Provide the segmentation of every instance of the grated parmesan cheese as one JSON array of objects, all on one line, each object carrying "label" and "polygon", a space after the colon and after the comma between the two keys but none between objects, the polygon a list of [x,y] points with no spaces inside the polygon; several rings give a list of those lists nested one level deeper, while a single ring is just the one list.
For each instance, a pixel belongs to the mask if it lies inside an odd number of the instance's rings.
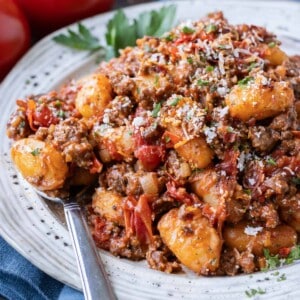
[{"label": "grated parmesan cheese", "polygon": [[206,137],[206,139],[207,143],[211,143],[216,136],[217,136],[216,131],[216,127],[205,127],[203,131]]},{"label": "grated parmesan cheese", "polygon": [[257,226],[259,227],[254,227],[248,226],[244,229],[244,233],[250,236],[256,236],[257,234],[258,233],[262,231],[263,229],[263,227]]}]

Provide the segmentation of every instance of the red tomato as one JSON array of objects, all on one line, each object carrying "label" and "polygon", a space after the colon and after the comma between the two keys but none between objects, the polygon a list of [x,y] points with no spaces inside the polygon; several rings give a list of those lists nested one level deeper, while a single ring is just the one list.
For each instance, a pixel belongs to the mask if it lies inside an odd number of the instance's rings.
[{"label": "red tomato", "polygon": [[26,20],[20,9],[18,7],[13,0],[0,0],[0,82],[7,73],[16,62],[21,56],[28,49],[30,42],[30,38],[28,25]]},{"label": "red tomato", "polygon": [[38,123],[38,126],[48,127],[52,124],[57,124],[59,121],[59,119],[53,115],[53,114],[49,108],[47,106],[43,106],[43,107],[35,111],[33,115],[33,119],[35,123]]},{"label": "red tomato", "polygon": [[32,26],[32,30],[39,36],[79,20],[108,10],[112,7],[114,0],[16,0],[23,10]]},{"label": "red tomato", "polygon": [[165,155],[165,150],[163,146],[149,145],[142,145],[135,151],[135,155],[141,162],[143,166],[147,171],[151,171],[155,169],[163,160]]}]

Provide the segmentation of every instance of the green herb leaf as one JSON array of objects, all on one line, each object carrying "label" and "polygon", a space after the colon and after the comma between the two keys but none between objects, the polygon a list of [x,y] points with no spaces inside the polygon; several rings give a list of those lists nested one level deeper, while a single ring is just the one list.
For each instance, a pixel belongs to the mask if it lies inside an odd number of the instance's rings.
[{"label": "green herb leaf", "polygon": [[159,112],[161,108],[161,103],[156,103],[156,104],[151,114],[151,116],[156,118],[157,117],[158,117]]},{"label": "green herb leaf", "polygon": [[35,149],[30,153],[34,156],[36,156],[40,154],[41,149],[39,148],[37,148]]},{"label": "green herb leaf", "polygon": [[233,127],[229,126],[227,126],[227,132],[231,133],[235,131],[234,130]]},{"label": "green herb leaf", "polygon": [[219,46],[218,44],[218,48],[223,50],[228,49],[230,49],[230,46],[226,45],[224,45],[220,44]]},{"label": "green herb leaf", "polygon": [[168,136],[165,137],[165,142],[168,143],[171,141],[171,138]]},{"label": "green herb leaf", "polygon": [[197,81],[197,85],[202,86],[208,86],[209,85],[209,81],[200,79]]},{"label": "green herb leaf", "polygon": [[107,27],[107,31],[105,35],[107,44],[112,47],[112,51],[114,56],[118,56],[119,52],[119,49],[123,49],[127,46],[134,46],[136,41],[136,27],[135,22],[130,23],[130,21],[122,10],[118,10],[114,15],[112,19],[108,21]]},{"label": "green herb leaf", "polygon": [[286,280],[287,278],[285,273],[283,273],[278,279],[277,277],[277,281],[280,282]]},{"label": "green herb leaf", "polygon": [[[174,22],[176,11],[176,5],[168,5],[170,6],[165,6],[156,11],[154,10],[149,12],[145,12],[140,14],[135,22],[137,36],[136,38],[142,37],[146,35],[151,36],[155,36],[159,37],[169,30],[170,30]],[[126,35],[124,38],[126,39]]]},{"label": "green herb leaf", "polygon": [[287,264],[291,264],[292,263],[296,260],[299,260],[300,258],[300,245],[297,245],[291,249],[291,251],[285,261]]},{"label": "green herb leaf", "polygon": [[254,80],[255,79],[251,76],[248,76],[244,78],[243,79],[238,81],[238,85],[240,86],[244,86],[248,84],[250,82]]},{"label": "green herb leaf", "polygon": [[189,27],[185,26],[180,30],[185,34],[191,34],[195,32],[195,30]]},{"label": "green herb leaf", "polygon": [[260,289],[262,288],[255,289],[251,288],[253,289],[247,290],[246,289],[245,293],[249,298],[253,297],[258,294],[265,294],[266,292],[267,291]]},{"label": "green herb leaf", "polygon": [[216,25],[211,23],[212,24],[207,25],[205,28],[205,32],[208,34],[216,31],[217,30],[217,26]]},{"label": "green herb leaf", "polygon": [[191,57],[187,57],[187,61],[189,64],[193,64],[193,58]]},{"label": "green herb leaf", "polygon": [[248,195],[251,196],[252,193],[250,189],[244,189],[243,192]]},{"label": "green herb leaf", "polygon": [[159,82],[159,75],[156,74],[155,76],[154,85],[157,86]]},{"label": "green herb leaf", "polygon": [[253,62],[249,65],[248,70],[249,72],[258,66],[257,62]]},{"label": "green herb leaf", "polygon": [[206,72],[212,72],[214,69],[214,67],[212,66],[207,66],[206,68]]},{"label": "green herb leaf", "polygon": [[57,112],[57,116],[61,118],[64,118],[65,116],[65,112],[61,109]]},{"label": "green herb leaf", "polygon": [[270,42],[268,45],[269,48],[274,48],[276,45],[276,43],[274,42]]},{"label": "green herb leaf", "polygon": [[79,23],[78,24],[78,32],[76,32],[70,29],[68,29],[68,34],[59,34],[52,39],[56,42],[65,46],[79,50],[92,50],[90,51],[97,50],[103,48],[99,43],[99,42],[98,38],[92,35],[88,28],[86,28],[83,24]]},{"label": "green herb leaf", "polygon": [[266,270],[274,269],[279,266],[280,266],[280,261],[279,256],[278,254],[274,256],[271,255],[269,250],[267,249],[263,249],[263,251],[266,261],[266,267],[263,269]]},{"label": "green herb leaf", "polygon": [[266,163],[273,166],[276,166],[278,164],[276,162],[273,158],[269,157],[268,159],[267,157]]},{"label": "green herb leaf", "polygon": [[176,106],[181,99],[181,97],[177,97],[169,104],[172,106]]},{"label": "green herb leaf", "polygon": [[62,105],[61,101],[57,100],[55,103],[55,107],[61,107]]},{"label": "green herb leaf", "polygon": [[144,12],[138,15],[137,19],[133,19],[132,23],[122,10],[117,11],[111,20],[108,22],[106,35],[105,35],[107,44],[111,47],[109,56],[119,56],[119,49],[122,49],[128,46],[134,46],[137,39],[147,35],[150,36],[156,36],[160,37],[164,33],[168,31],[172,27],[175,17],[176,9],[176,5],[170,5],[161,8],[157,11],[153,10],[149,12]]}]

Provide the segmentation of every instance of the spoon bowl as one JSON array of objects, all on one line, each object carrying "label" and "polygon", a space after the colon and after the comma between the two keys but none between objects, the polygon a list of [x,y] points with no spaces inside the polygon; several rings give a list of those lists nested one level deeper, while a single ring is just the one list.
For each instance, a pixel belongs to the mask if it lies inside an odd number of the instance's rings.
[{"label": "spoon bowl", "polygon": [[36,189],[35,190],[43,199],[60,203],[63,204],[66,221],[70,234],[75,254],[79,272],[82,283],[83,292],[86,300],[99,300],[103,299],[114,300],[116,299],[110,282],[106,273],[105,268],[89,230],[85,217],[79,203],[80,199],[90,190],[90,187],[86,187],[78,193],[64,198],[55,197],[47,195],[46,193]]}]

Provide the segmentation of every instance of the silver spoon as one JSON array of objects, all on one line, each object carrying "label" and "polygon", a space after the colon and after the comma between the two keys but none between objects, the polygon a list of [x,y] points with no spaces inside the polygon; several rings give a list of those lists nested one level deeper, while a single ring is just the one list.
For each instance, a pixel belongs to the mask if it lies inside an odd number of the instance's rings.
[{"label": "silver spoon", "polygon": [[59,202],[63,204],[65,215],[73,246],[75,251],[77,263],[81,280],[82,282],[83,292],[86,300],[116,300],[113,290],[105,270],[104,265],[99,255],[81,208],[77,202],[76,197],[70,196],[63,199],[56,197],[51,197],[39,190],[35,189],[36,191],[41,197],[51,201]]}]

